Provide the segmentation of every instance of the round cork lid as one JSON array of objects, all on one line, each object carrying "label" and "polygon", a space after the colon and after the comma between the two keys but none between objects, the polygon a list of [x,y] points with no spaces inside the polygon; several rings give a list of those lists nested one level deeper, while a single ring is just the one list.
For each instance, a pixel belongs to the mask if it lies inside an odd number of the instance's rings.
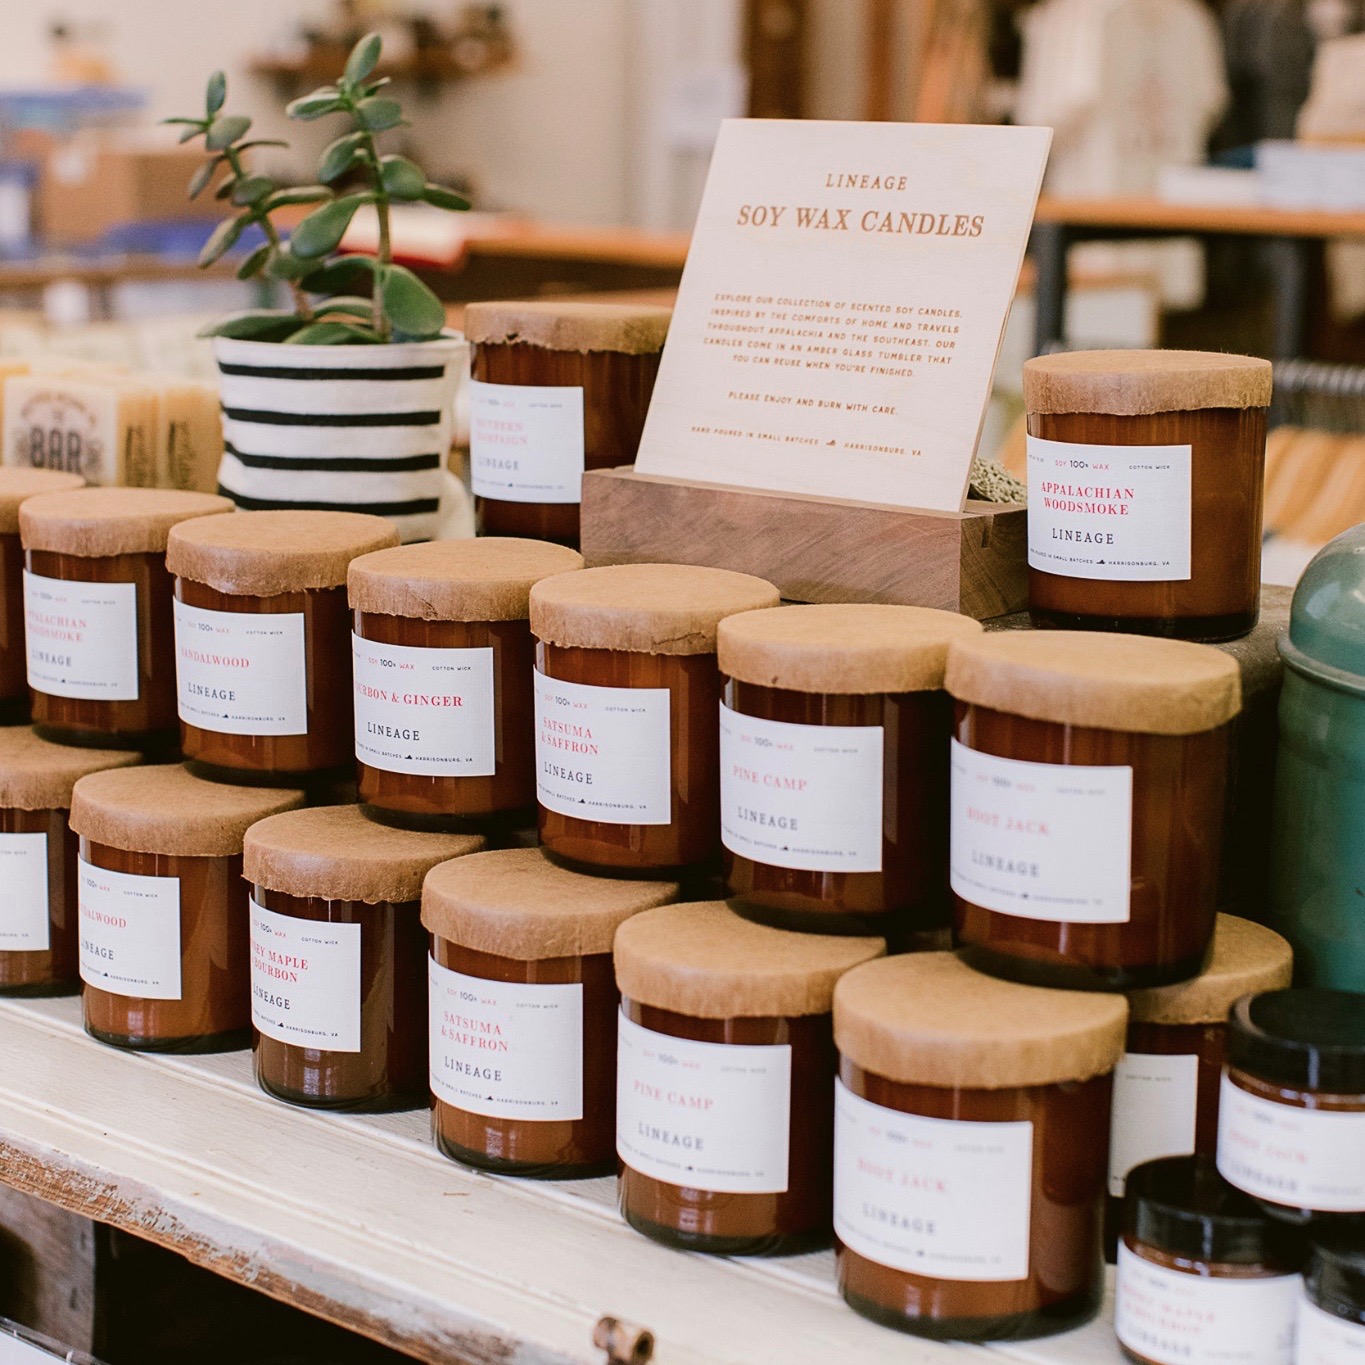
[{"label": "round cork lid", "polygon": [[528,617],[530,590],[535,583],[551,575],[582,569],[583,558],[577,551],[552,543],[528,539],[491,537],[412,544],[373,552],[351,561],[347,578],[350,605],[357,610],[407,618],[460,622],[522,620]]},{"label": "round cork lid", "polygon": [[989,632],[979,637],[955,639],[949,649],[944,686],[957,700],[1036,720],[1127,732],[1182,735],[1212,730],[1233,718],[1242,709],[1239,665],[1229,654],[1209,646],[1181,641],[1118,634],[1060,631]]},{"label": "round cork lid", "polygon": [[0,808],[37,811],[70,809],[74,784],[85,776],[105,770],[130,767],[141,762],[141,755],[131,751],[107,750],[61,745],[41,739],[27,726],[0,727]]},{"label": "round cork lid", "polygon": [[489,344],[529,344],[552,350],[584,352],[605,351],[636,355],[656,353],[663,347],[673,311],[667,306],[585,301],[537,300],[533,301],[499,301],[470,303],[465,310],[463,330],[469,342]]},{"label": "round cork lid", "polygon": [[865,965],[841,979],[834,993],[834,1037],[841,1054],[863,1069],[893,1081],[908,1084],[992,1090],[1086,1080],[1112,1071],[1124,1051],[1128,1006],[1122,995],[1060,991],[1006,982],[978,973],[949,951],[906,954]]},{"label": "round cork lid", "polygon": [[411,831],[378,824],[365,819],[357,805],[292,810],[251,827],[244,842],[244,874],[247,880],[272,891],[297,897],[377,903],[419,901],[425,875],[440,862],[480,851],[486,844],[481,836]]},{"label": "round cork lid", "polygon": [[1243,409],[1268,407],[1271,399],[1273,368],[1269,361],[1242,355],[1174,350],[1106,350],[1062,353],[1028,360],[1024,368],[1025,403],[1030,412],[1055,414],[1078,413],[1137,415],[1219,408]]},{"label": "round cork lid", "polygon": [[305,796],[300,791],[221,784],[195,777],[180,765],[163,765],[98,772],[80,779],[73,790],[70,823],[73,832],[96,843],[122,850],[173,856],[227,857],[241,854],[244,834],[256,821],[301,806]]},{"label": "round cork lid", "polygon": [[710,1018],[807,1016],[829,1012],[836,982],[846,971],[885,953],[883,939],[805,934],[759,925],[738,915],[723,902],[697,902],[646,911],[622,923],[615,937],[616,980],[622,995],[638,1003],[694,1017]]},{"label": "round cork lid", "polygon": [[230,595],[271,596],[287,592],[340,587],[346,583],[348,566],[356,556],[398,545],[399,535],[390,520],[368,514],[311,510],[239,512],[215,526],[205,524],[181,527],[171,535],[167,548],[167,566],[172,574],[199,582]]},{"label": "round cork lid", "polygon": [[123,554],[164,553],[172,528],[185,521],[213,518],[235,511],[233,503],[225,497],[187,491],[144,488],[97,487],[41,494],[22,501],[18,512],[20,536],[26,549],[94,558]]},{"label": "round cork lid", "polygon": [[72,491],[84,487],[85,481],[80,475],[55,470],[41,469],[24,466],[0,466],[0,534],[16,534],[19,529],[19,507],[25,501],[37,495]]},{"label": "round cork lid", "polygon": [[1238,917],[1220,913],[1217,919],[1212,952],[1207,970],[1192,980],[1174,985],[1131,992],[1128,996],[1132,1021],[1160,1025],[1198,1025],[1224,1023],[1233,1004],[1244,995],[1287,988],[1291,983],[1293,963],[1292,946],[1274,930]]},{"label": "round cork lid", "polygon": [[594,648],[679,656],[712,653],[716,648],[718,622],[731,614],[779,605],[779,590],[763,579],[726,570],[676,564],[630,564],[593,568],[544,580],[533,586],[530,596],[530,629],[539,639],[560,647]]},{"label": "round cork lid", "polygon": [[539,848],[519,848],[484,852],[442,863],[427,874],[422,891],[422,924],[435,935],[463,947],[516,960],[529,961],[610,953],[618,927],[637,913],[676,901],[679,889],[676,883],[600,877],[566,869],[549,860]]},{"label": "round cork lid", "polygon": [[722,673],[741,682],[805,693],[844,694],[899,693],[941,689],[950,640],[981,634],[982,628],[978,621],[955,613],[925,608],[876,604],[819,604],[782,607],[727,616],[718,627],[718,664]]}]

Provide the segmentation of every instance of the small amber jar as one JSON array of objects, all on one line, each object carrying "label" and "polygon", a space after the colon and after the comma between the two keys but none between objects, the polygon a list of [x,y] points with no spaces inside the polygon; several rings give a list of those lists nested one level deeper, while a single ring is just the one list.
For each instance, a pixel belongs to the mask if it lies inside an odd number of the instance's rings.
[{"label": "small amber jar", "polygon": [[1324,989],[1274,990],[1241,998],[1234,1006],[1228,1020],[1227,1065],[1221,1089],[1217,1147],[1218,1168],[1228,1181],[1254,1197],[1275,1215],[1301,1222],[1314,1215],[1365,1215],[1365,994]]},{"label": "small amber jar", "polygon": [[799,934],[746,920],[720,902],[697,902],[647,911],[628,920],[616,931],[616,978],[622,997],[619,1025],[616,1132],[620,1209],[630,1225],[651,1238],[682,1249],[729,1255],[782,1255],[827,1243],[831,1229],[832,1088],[835,1070],[831,1009],[835,983],[844,972],[885,952],[882,938]]},{"label": "small amber jar", "polygon": [[809,931],[880,933],[897,945],[918,934],[947,928],[950,918],[948,878],[948,763],[953,714],[951,700],[942,688],[949,639],[981,634],[979,622],[953,613],[896,605],[796,605],[728,616],[718,626],[718,662],[725,688],[720,720],[721,831],[726,886],[748,914],[783,927]]},{"label": "small amber jar", "polygon": [[68,824],[73,787],[80,778],[92,773],[136,764],[140,756],[134,751],[93,749],[52,744],[34,735],[28,727],[0,728],[0,887],[0,995],[56,995],[75,990],[79,985],[78,954],[77,841]]},{"label": "small amber jar", "polygon": [[1231,725],[1241,706],[1240,673],[1234,660],[1220,650],[1185,642],[1088,633],[1020,631],[952,642],[945,684],[958,703],[952,755],[950,856],[955,938],[968,961],[986,972],[1030,983],[1072,989],[1138,989],[1186,980],[1203,970],[1215,928]]},{"label": "small amber jar", "polygon": [[1116,1282],[1115,1331],[1124,1354],[1137,1365],[1223,1365],[1234,1361],[1254,1365],[1292,1365],[1303,1247],[1295,1231],[1267,1216],[1254,1201],[1222,1180],[1210,1155],[1184,1155],[1149,1161],[1130,1172]]},{"label": "small amber jar", "polygon": [[184,521],[210,519],[233,509],[227,498],[174,490],[105,487],[44,494],[27,499],[18,512],[25,556],[24,591],[27,668],[34,726],[42,737],[66,743],[175,752],[176,666],[172,618],[172,584],[164,562],[170,529]]},{"label": "small amber jar", "polygon": [[1365,1360],[1365,1239],[1358,1225],[1315,1229],[1311,1236],[1310,1250],[1303,1277],[1304,1291],[1299,1304],[1295,1365],[1358,1365]]},{"label": "small amber jar", "polygon": [[762,579],[723,570],[677,565],[640,564],[595,568],[542,580],[530,592],[530,627],[537,640],[534,687],[537,790],[540,842],[553,855],[584,866],[641,874],[708,863],[719,853],[719,719],[721,680],[716,661],[716,626],[726,615],[778,605],[778,590]]},{"label": "small amber jar", "polygon": [[19,505],[28,498],[47,493],[69,491],[81,488],[85,483],[81,475],[23,466],[0,467],[0,722],[7,724],[27,722],[30,717],[24,626],[23,551],[19,529]]},{"label": "small amber jar", "polygon": [[353,668],[356,754],[360,800],[371,818],[412,828],[453,828],[473,818],[532,816],[535,800],[533,697],[534,648],[527,618],[530,588],[543,577],[582,568],[582,556],[568,548],[539,541],[489,538],[425,543],[374,552],[352,561],[347,580],[353,613]]},{"label": "small amber jar", "polygon": [[349,563],[359,555],[397,545],[399,536],[389,519],[365,514],[302,510],[240,512],[216,525],[183,526],[170,536],[165,563],[175,578],[174,618],[180,728],[183,752],[197,773],[220,780],[265,785],[298,782],[349,769],[353,759],[350,620],[345,587]]},{"label": "small amber jar", "polygon": [[472,835],[401,830],[367,821],[357,806],[332,806],[292,812],[258,823],[248,832],[244,847],[244,875],[251,885],[250,918],[251,1017],[256,1080],[267,1093],[301,1107],[375,1111],[414,1103],[425,1092],[427,1077],[426,941],[419,917],[422,879],[436,864],[480,850],[484,840]]},{"label": "small amber jar", "polygon": [[671,315],[667,307],[559,300],[473,303],[465,311],[464,330],[472,348],[470,474],[482,533],[547,540],[577,548],[579,541],[581,492],[583,471],[634,463]]},{"label": "small amber jar", "polygon": [[1035,624],[1211,640],[1235,639],[1249,632],[1258,620],[1266,427],[1273,368],[1265,359],[1215,353],[1152,350],[1063,353],[1029,360],[1024,371],[1028,440],[1029,601]]},{"label": "small amber jar", "polygon": [[74,788],[69,826],[79,837],[79,961],[86,1030],[100,1041],[137,1050],[199,1052],[241,1046],[250,1021],[245,884],[241,875],[244,832],[257,820],[302,804],[302,792],[268,791],[202,781],[178,764],[101,772],[79,779]]},{"label": "small amber jar", "polygon": [[913,1334],[952,1340],[1015,1340],[1057,1333],[1087,1320],[1098,1310],[1103,1288],[1101,1238],[1113,1068],[1122,1052],[1128,1006],[1121,996],[1046,990],[982,976],[951,953],[914,953],[863,966],[842,979],[834,994],[834,1026],[840,1061],[835,1107],[834,1211],[839,1289],[852,1308],[878,1322]]},{"label": "small amber jar", "polygon": [[636,913],[676,900],[676,883],[609,879],[571,871],[552,863],[541,850],[520,848],[480,853],[441,864],[427,875],[422,894],[422,922],[431,934],[429,1051],[434,1136],[440,1150],[460,1163],[519,1176],[565,1179],[614,1172],[618,993],[613,970],[612,945],[618,927]]}]

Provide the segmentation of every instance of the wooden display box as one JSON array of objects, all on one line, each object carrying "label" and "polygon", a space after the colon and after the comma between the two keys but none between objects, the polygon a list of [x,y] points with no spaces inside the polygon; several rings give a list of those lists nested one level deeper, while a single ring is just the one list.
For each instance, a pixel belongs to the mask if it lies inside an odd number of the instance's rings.
[{"label": "wooden display box", "polygon": [[636,562],[672,562],[724,568],[757,575],[776,584],[785,599],[800,602],[882,602],[942,608],[985,619],[1023,610],[1027,603],[1027,535],[1025,506],[969,501],[963,513],[935,512],[722,485],[696,483],[636,473],[632,466],[587,472],[583,486],[581,549],[589,566]]}]

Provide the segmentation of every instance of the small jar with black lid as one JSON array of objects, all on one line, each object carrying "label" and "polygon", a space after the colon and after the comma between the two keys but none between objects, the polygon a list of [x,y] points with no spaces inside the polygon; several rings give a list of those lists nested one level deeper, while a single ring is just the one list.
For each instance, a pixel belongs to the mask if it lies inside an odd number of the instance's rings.
[{"label": "small jar with black lid", "polygon": [[800,934],[744,920],[720,902],[665,906],[632,917],[618,929],[615,942],[616,976],[621,995],[617,1090],[617,1152],[621,1165],[619,1195],[622,1214],[637,1231],[677,1248],[729,1255],[779,1255],[811,1248],[828,1240],[831,1228],[832,1087],[836,1068],[830,1010],[835,984],[844,973],[884,952],[881,938]]},{"label": "small jar with black lid", "polygon": [[378,551],[351,561],[347,589],[352,610],[355,742],[360,800],[374,819],[416,828],[448,828],[471,818],[533,816],[536,792],[532,684],[535,652],[528,622],[530,588],[542,578],[583,567],[577,551],[545,542],[493,537],[425,543]]},{"label": "small jar with black lid", "polygon": [[721,829],[727,890],[749,914],[787,928],[824,932],[881,932],[893,943],[947,927],[950,917],[948,882],[948,764],[953,704],[942,688],[949,639],[981,633],[978,621],[949,612],[884,604],[821,604],[783,607],[728,616],[719,623],[717,656],[725,690],[720,716]]},{"label": "small jar with black lid", "polygon": [[1137,1166],[1129,1175],[1122,1240],[1118,1252],[1115,1330],[1126,1357],[1140,1365],[1294,1365],[1295,1320],[1299,1301],[1303,1242],[1294,1229],[1266,1215],[1256,1202],[1229,1185],[1218,1173],[1210,1156],[1167,1157]]},{"label": "small jar with black lid", "polygon": [[1365,1233],[1360,1224],[1317,1228],[1310,1233],[1310,1249],[1303,1277],[1304,1292],[1299,1305],[1295,1365],[1361,1365],[1365,1360]]},{"label": "small jar with black lid", "polygon": [[1277,990],[1241,998],[1229,1014],[1226,1069],[1221,1090],[1217,1151],[1218,1168],[1225,1178],[1278,1215],[1301,1222],[1315,1215],[1365,1215],[1365,994],[1323,989]]},{"label": "small jar with black lid", "polygon": [[677,899],[676,883],[590,876],[558,866],[536,848],[488,851],[442,863],[427,874],[422,893],[422,922],[429,932],[430,1072],[435,1140],[444,1154],[469,1165],[514,1175],[562,1179],[614,1172],[618,992],[613,971],[612,944],[618,927],[634,915]]}]

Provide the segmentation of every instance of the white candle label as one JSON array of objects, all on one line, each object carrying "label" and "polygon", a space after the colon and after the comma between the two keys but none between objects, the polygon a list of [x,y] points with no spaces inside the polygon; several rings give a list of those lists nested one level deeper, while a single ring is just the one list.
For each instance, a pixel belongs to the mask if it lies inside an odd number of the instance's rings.
[{"label": "white candle label", "polygon": [[181,954],[180,883],[178,878],[129,874],[100,868],[80,859],[78,871],[79,971],[83,983],[108,993],[138,999],[181,1000]]},{"label": "white candle label", "polygon": [[583,685],[547,677],[537,669],[534,674],[534,696],[538,802],[550,811],[583,820],[636,825],[668,825],[671,818],[670,690]]},{"label": "white candle label", "polygon": [[511,502],[566,504],[579,504],[585,463],[584,392],[581,387],[495,384],[476,380],[470,382],[470,468],[472,489],[476,496]]},{"label": "white candle label", "polygon": [[51,913],[49,898],[47,837],[44,833],[0,833],[0,886],[4,886],[4,895],[0,902],[0,951],[44,951],[50,949]]},{"label": "white candle label", "polygon": [[495,770],[494,680],[493,649],[408,647],[372,641],[353,635],[355,749],[358,760],[371,767],[388,772],[436,777],[491,776]]},{"label": "white candle label", "polygon": [[1199,1057],[1192,1054],[1161,1055],[1127,1053],[1120,1060],[1114,1072],[1108,1185],[1110,1195],[1118,1199],[1124,1195],[1127,1175],[1136,1165],[1162,1157],[1188,1155],[1195,1151],[1198,1091]]},{"label": "white candle label", "polygon": [[843,872],[881,872],[884,728],[805,725],[760,719],[734,711],[720,704],[721,814],[723,844],[732,852],[762,864],[792,869]]},{"label": "white candle label", "polygon": [[1233,1083],[1225,1071],[1221,1087],[1217,1151],[1217,1169],[1232,1184],[1259,1199],[1297,1209],[1309,1209],[1324,1213],[1365,1213],[1365,1113],[1300,1109],[1252,1095]]},{"label": "white candle label", "polygon": [[1064,923],[1126,923],[1130,917],[1132,797],[1132,768],[1022,762],[979,752],[953,740],[951,747],[951,890],[974,905],[1015,917]]},{"label": "white candle label", "polygon": [[469,976],[441,966],[429,957],[430,1085],[438,1099],[459,1109],[486,1116],[518,1120],[567,1121],[583,1118],[583,989],[581,983],[549,984],[510,983]]},{"label": "white candle label", "polygon": [[1295,1365],[1365,1365],[1365,1325],[1351,1322],[1325,1311],[1314,1304],[1301,1292],[1299,1298]]},{"label": "white candle label", "polygon": [[853,1094],[841,1081],[835,1081],[834,1228],[839,1240],[854,1253],[880,1265],[932,1279],[968,1281],[1014,1281],[1026,1278],[1029,1270],[1033,1132],[1031,1122],[975,1122],[931,1118],[887,1109]]},{"label": "white candle label", "polygon": [[788,1189],[791,1059],[790,1045],[733,1045],[680,1039],[635,1025],[623,1012],[619,1017],[617,1105],[617,1153],[626,1165],[647,1177],[678,1186],[727,1193],[782,1193]]},{"label": "white candle label", "polygon": [[361,1049],[361,925],[298,919],[270,911],[253,900],[250,904],[252,1023],[259,1032],[284,1044],[333,1052],[358,1053]]},{"label": "white candle label", "polygon": [[1169,1269],[1137,1256],[1119,1241],[1114,1330],[1120,1342],[1133,1353],[1159,1365],[1293,1365],[1295,1313],[1301,1285],[1298,1275],[1212,1278]]},{"label": "white candle label", "polygon": [[1029,500],[1028,513],[1029,567],[1059,576],[1110,581],[1151,582],[1189,581],[1191,575],[1192,499],[1192,446],[1098,445],[1054,441],[1027,437]]},{"label": "white candle label", "polygon": [[201,609],[176,600],[174,604],[179,719],[200,729],[222,734],[283,736],[307,734],[307,675],[304,613],[240,613]]},{"label": "white candle label", "polygon": [[79,700],[128,701],[139,697],[137,591],[134,583],[91,583],[42,577],[25,571],[23,577],[28,683],[33,688],[48,695]]}]

